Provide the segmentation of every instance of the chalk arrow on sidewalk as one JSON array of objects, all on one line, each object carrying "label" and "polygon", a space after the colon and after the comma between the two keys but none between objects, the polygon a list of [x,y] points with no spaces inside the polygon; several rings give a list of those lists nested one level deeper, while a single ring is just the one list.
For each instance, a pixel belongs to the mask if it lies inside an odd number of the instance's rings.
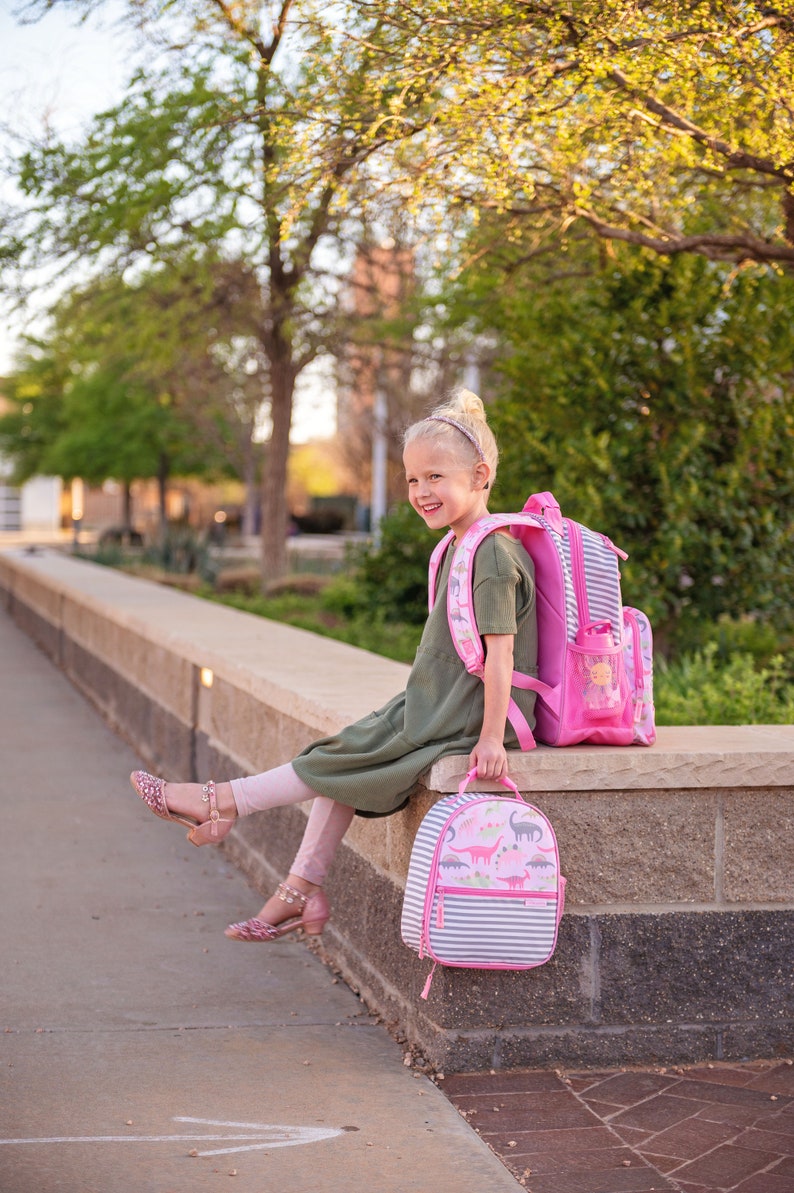
[{"label": "chalk arrow on sidewalk", "polygon": [[[0,1139],[0,1145],[60,1144],[73,1143],[135,1143],[188,1142],[196,1144],[214,1142],[233,1143],[237,1145],[197,1151],[198,1156],[214,1156],[254,1150],[270,1150],[278,1147],[293,1146],[325,1141],[343,1133],[340,1129],[222,1121],[180,1115],[172,1120],[176,1123],[192,1124],[226,1129],[225,1133],[181,1134],[142,1136],[126,1135],[108,1136],[60,1137],[40,1137]],[[228,1134],[230,1129],[246,1131],[246,1134]]]}]

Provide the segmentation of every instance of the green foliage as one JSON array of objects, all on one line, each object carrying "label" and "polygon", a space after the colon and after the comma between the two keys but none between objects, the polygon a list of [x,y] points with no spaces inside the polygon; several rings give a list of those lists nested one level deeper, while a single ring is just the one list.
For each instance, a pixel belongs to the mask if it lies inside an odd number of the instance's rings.
[{"label": "green foliage", "polygon": [[631,249],[602,262],[587,244],[570,247],[545,268],[539,264],[510,272],[508,250],[464,279],[447,309],[447,319],[499,337],[494,383],[502,395],[491,407],[492,422],[503,451],[492,509],[519,508],[530,491],[550,489],[568,514],[608,534],[630,557],[623,570],[624,600],[648,610],[663,651],[697,639],[698,625],[748,614],[786,634],[794,627],[790,594],[794,577],[794,376],[790,350],[790,312],[794,305],[794,280],[750,268],[736,275],[697,256],[667,260]]},{"label": "green foliage", "polygon": [[723,615],[713,624],[701,623],[694,627],[688,637],[682,631],[676,638],[681,655],[693,654],[708,647],[714,654],[715,663],[723,665],[734,655],[741,655],[751,659],[756,669],[768,665],[775,656],[781,655],[787,662],[789,679],[794,680],[794,639],[790,634],[782,633],[775,625],[750,617],[731,618]]},{"label": "green foliage", "polygon": [[[13,223],[3,220],[0,259],[17,265],[16,277],[4,269],[3,286],[30,286],[38,265],[54,263],[64,276],[77,267],[80,276],[161,279],[160,323],[151,318],[147,349],[133,354],[145,382],[155,379],[170,401],[208,395],[207,374],[225,388],[214,428],[224,447],[235,438],[227,409],[246,407],[245,480],[253,485],[256,468],[252,446],[268,421],[272,428],[262,486],[263,559],[270,579],[286,571],[287,462],[295,380],[344,319],[333,265],[348,257],[360,231],[368,161],[385,145],[412,135],[425,121],[421,86],[399,87],[389,70],[378,69],[379,50],[369,45],[366,30],[381,23],[379,13],[355,12],[355,36],[342,36],[341,15],[353,18],[355,9],[304,3],[228,5],[202,0],[188,6],[129,2],[130,15],[148,17],[154,27],[153,53],[130,80],[122,102],[97,116],[75,143],[50,137],[28,147],[18,160],[17,182],[24,199]],[[222,346],[226,363],[239,359],[239,337],[250,340],[246,356],[230,387],[209,341],[220,323],[229,331],[231,309],[200,294],[197,308],[204,320],[204,347],[211,349],[200,379],[193,372],[179,393],[177,364],[184,339],[186,299],[196,290],[167,285],[189,261],[246,262],[243,291],[250,307]],[[255,380],[267,411],[256,408],[251,419],[250,390]],[[170,357],[164,380],[162,352]],[[339,252],[328,251],[341,234]]]},{"label": "green foliage", "polygon": [[[67,295],[55,309],[49,342],[31,345],[8,380],[9,413],[0,420],[0,441],[23,479],[38,473],[70,478],[79,476],[93,485],[110,478],[128,483],[139,478],[194,474],[210,476],[234,464],[242,471],[244,450],[235,439],[234,428],[242,429],[244,409],[239,381],[231,368],[216,367],[210,351],[232,335],[228,320],[233,317],[238,334],[244,324],[231,302],[226,324],[198,334],[196,310],[203,285],[216,302],[234,267],[203,271],[197,263],[185,263],[180,274],[143,276],[132,286],[114,274]],[[251,440],[255,414],[248,410],[248,424],[241,435],[245,443]],[[223,400],[232,388],[237,406]],[[192,302],[191,320],[183,308]],[[212,302],[205,294],[205,314]]]},{"label": "green foliage", "polygon": [[791,79],[794,75],[794,24],[788,6],[741,0],[691,0],[687,3],[628,3],[624,0],[583,0],[530,4],[523,0],[481,0],[476,5],[420,0],[406,7],[400,0],[383,0],[384,27],[401,29],[404,43],[390,65],[399,79],[433,78],[440,102],[421,145],[421,169],[448,203],[462,209],[455,231],[491,210],[505,214],[503,236],[523,227],[534,253],[563,233],[585,230],[668,254],[696,252],[712,260],[777,262],[791,271],[794,266],[794,156],[790,104]]},{"label": "green foliage", "polygon": [[794,724],[794,683],[781,655],[774,656],[766,666],[757,667],[753,656],[745,653],[734,653],[725,661],[719,660],[717,643],[709,643],[703,650],[684,656],[671,665],[657,659],[654,686],[657,725],[699,725]]},{"label": "green foliage", "polygon": [[20,366],[4,383],[3,396],[6,400],[6,410],[0,417],[0,452],[14,463],[13,481],[20,485],[35,476],[47,473],[49,465],[48,457],[66,425],[62,396],[68,375],[65,363],[39,345],[31,345],[31,350]]}]

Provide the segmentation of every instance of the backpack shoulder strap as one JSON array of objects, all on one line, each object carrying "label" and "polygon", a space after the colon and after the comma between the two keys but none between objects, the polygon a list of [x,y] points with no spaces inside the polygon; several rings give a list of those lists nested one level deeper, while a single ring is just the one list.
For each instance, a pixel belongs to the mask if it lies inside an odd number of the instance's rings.
[{"label": "backpack shoulder strap", "polygon": [[[483,539],[500,528],[518,525],[531,526],[543,532],[548,532],[540,515],[533,513],[488,514],[474,523],[462,537],[453,556],[447,595],[447,611],[451,635],[457,652],[468,672],[482,679],[484,675],[484,647],[476,624],[473,595],[473,561],[475,553]],[[523,750],[534,748],[535,743],[531,728],[511,696],[508,715]],[[550,693],[549,686],[535,678],[514,670],[511,686],[534,690],[542,694]]]},{"label": "backpack shoulder strap", "polygon": [[450,530],[436,546],[431,555],[429,563],[428,582],[428,608],[431,612],[435,604],[438,573],[448,546],[454,538],[454,532]]}]

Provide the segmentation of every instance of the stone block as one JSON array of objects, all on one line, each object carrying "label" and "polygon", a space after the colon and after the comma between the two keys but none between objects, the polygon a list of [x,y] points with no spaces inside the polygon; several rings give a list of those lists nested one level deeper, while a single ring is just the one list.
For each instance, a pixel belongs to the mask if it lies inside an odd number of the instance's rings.
[{"label": "stone block", "polygon": [[[794,725],[734,725],[728,726],[659,726],[654,747],[618,747],[582,745],[560,749],[543,745],[526,753],[514,752],[510,760],[511,775],[521,791],[601,791],[713,789],[778,786],[791,787],[791,755],[794,748]],[[465,758],[449,755],[435,764],[428,773],[428,787],[446,793],[455,790],[465,772]]]},{"label": "stone block", "polygon": [[61,627],[61,610],[63,591],[60,585],[51,583],[44,577],[39,576],[35,571],[26,569],[14,569],[9,578],[15,602],[28,608],[40,618],[55,627]]},{"label": "stone block", "polygon": [[723,849],[723,898],[729,904],[794,904],[794,800],[791,788],[760,788],[725,792],[723,799],[724,812]]},{"label": "stone block", "polygon": [[655,915],[631,914],[596,917],[599,929],[600,1019],[603,1024],[734,1022],[781,1019],[792,1016],[792,958],[794,954],[794,911],[679,912]]},{"label": "stone block", "polygon": [[10,612],[15,621],[47,655],[57,663],[60,663],[61,653],[61,634],[59,622],[51,620],[32,605],[27,604],[14,593],[10,603]]},{"label": "stone block", "polygon": [[694,791],[675,792],[661,791],[532,792],[528,797],[550,818],[557,836],[563,873],[568,877],[567,906],[592,907],[713,902],[715,879],[714,875],[716,799],[710,792]]}]

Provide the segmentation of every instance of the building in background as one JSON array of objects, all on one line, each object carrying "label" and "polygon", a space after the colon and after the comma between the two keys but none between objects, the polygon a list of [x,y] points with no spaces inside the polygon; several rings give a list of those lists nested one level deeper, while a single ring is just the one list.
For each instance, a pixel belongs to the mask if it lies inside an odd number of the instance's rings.
[{"label": "building in background", "polygon": [[402,429],[412,418],[417,400],[411,385],[413,366],[412,335],[404,320],[405,307],[415,288],[414,252],[388,239],[377,245],[359,246],[344,297],[344,305],[350,320],[350,332],[338,366],[338,432],[340,457],[346,472],[346,488],[357,497],[361,505],[370,509],[375,524],[395,498],[403,497],[400,439]]},{"label": "building in background", "polygon": [[[22,486],[12,484],[13,468],[11,461],[0,456],[0,533],[19,533],[28,529],[47,537],[58,534],[61,522],[62,482],[57,478],[36,477]],[[2,391],[3,383],[0,378],[0,413],[4,413],[7,407]]]}]

